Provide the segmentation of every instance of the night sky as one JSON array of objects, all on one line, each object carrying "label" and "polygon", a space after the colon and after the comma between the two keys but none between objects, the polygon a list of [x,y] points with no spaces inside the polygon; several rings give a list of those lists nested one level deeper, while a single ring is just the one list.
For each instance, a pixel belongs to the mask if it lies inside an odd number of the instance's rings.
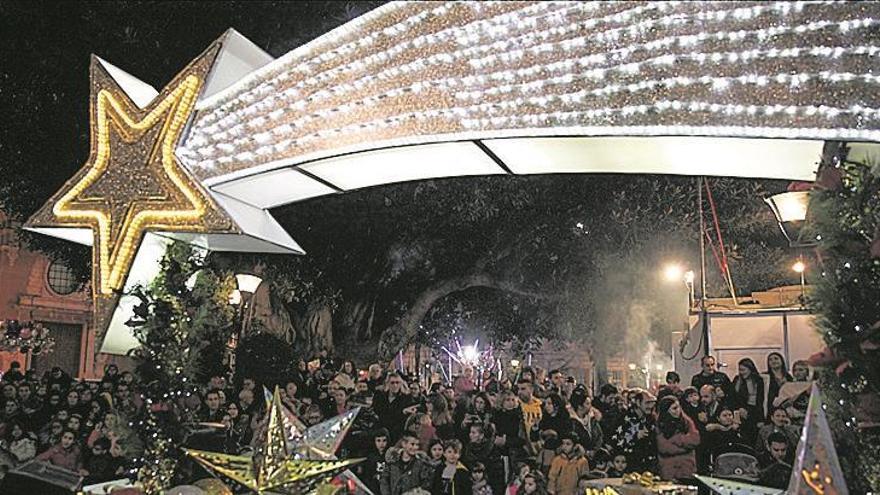
[{"label": "night sky", "polygon": [[235,28],[276,58],[383,2],[62,2],[0,0],[0,106],[3,110],[3,122],[0,126],[0,200],[7,211],[22,219],[37,208],[82,166],[88,155],[88,70],[91,54],[95,54],[159,89],[228,28]]}]

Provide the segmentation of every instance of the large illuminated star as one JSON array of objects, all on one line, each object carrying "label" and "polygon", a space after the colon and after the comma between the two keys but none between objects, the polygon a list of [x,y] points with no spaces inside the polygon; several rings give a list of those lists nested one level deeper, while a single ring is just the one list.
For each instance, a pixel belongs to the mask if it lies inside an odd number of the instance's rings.
[{"label": "large illuminated star", "polygon": [[211,471],[227,477],[257,493],[280,493],[303,494],[313,489],[319,480],[333,477],[362,460],[307,460],[297,459],[291,456],[287,447],[286,435],[283,412],[279,392],[276,388],[270,410],[266,436],[257,452],[252,456],[243,456],[204,451],[185,449],[186,453],[196,461]]},{"label": "large illuminated star", "polygon": [[88,228],[92,233],[93,257],[92,287],[95,305],[95,321],[99,334],[103,335],[115,308],[143,236],[146,231],[237,233],[235,224],[188,174],[176,157],[175,150],[184,128],[191,116],[205,77],[218,51],[219,45],[215,44],[189,65],[143,108],[139,107],[121,87],[101,60],[93,56],[91,64],[90,130],[91,150],[89,158],[80,170],[28,223],[25,227]]}]

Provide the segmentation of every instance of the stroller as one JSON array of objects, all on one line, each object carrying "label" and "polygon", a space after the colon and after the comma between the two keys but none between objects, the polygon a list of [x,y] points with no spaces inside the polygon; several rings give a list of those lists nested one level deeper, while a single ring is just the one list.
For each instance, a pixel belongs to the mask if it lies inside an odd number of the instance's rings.
[{"label": "stroller", "polygon": [[750,483],[758,482],[760,475],[759,462],[755,451],[752,447],[741,444],[732,444],[724,447],[723,452],[714,454],[713,471],[713,476],[721,478]]}]

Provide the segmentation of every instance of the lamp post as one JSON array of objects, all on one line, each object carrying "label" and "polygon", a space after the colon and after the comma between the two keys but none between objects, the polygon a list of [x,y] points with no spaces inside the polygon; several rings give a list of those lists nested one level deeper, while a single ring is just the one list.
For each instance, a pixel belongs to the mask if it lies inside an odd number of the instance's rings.
[{"label": "lamp post", "polygon": [[809,196],[809,191],[790,191],[771,196],[764,199],[776,218],[777,224],[791,247],[809,247],[815,245],[815,241],[803,241],[804,230],[803,225],[807,217],[807,211]]},{"label": "lamp post", "polygon": [[237,289],[232,292],[229,299],[230,304],[235,305],[237,309],[235,328],[226,346],[227,360],[229,371],[229,381],[231,384],[235,371],[235,351],[243,332],[246,321],[246,316],[250,308],[250,304],[254,294],[262,282],[262,278],[249,274],[236,274]]}]

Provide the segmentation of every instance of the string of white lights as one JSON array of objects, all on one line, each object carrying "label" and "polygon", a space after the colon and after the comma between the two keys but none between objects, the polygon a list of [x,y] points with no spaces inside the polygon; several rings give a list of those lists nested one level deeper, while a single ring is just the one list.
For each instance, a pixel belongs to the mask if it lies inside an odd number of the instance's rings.
[{"label": "string of white lights", "polygon": [[[546,39],[562,33],[589,30],[596,24],[610,21],[625,22],[635,15],[644,13],[649,7],[643,6],[595,19],[578,20],[566,26],[543,26],[541,30],[536,24],[529,23],[525,26],[520,18],[509,19],[528,31],[525,38],[512,38],[505,36],[504,46],[492,45],[491,51],[503,53],[513,42],[526,47],[526,38]],[[603,31],[591,31],[589,35],[580,37],[563,46],[567,50],[574,46],[585,45],[588,40],[602,42],[616,40],[625,31],[631,34],[642,34],[651,30],[660,24],[668,28],[672,22],[691,22],[722,21],[728,17],[728,11],[699,12],[692,16],[680,14],[642,21],[631,26]],[[324,83],[343,72],[359,71],[363,72],[373,64],[382,63],[412,47],[404,43],[365,58],[355,60],[346,65],[322,72],[293,86],[285,95],[289,98],[301,97],[299,91],[306,87]],[[823,5],[829,2],[778,2],[773,4],[763,4],[751,7],[734,9],[730,15],[739,20],[749,19],[767,12],[786,14],[801,11],[806,5]],[[449,38],[461,39],[461,31],[470,33],[467,39],[473,42],[479,41],[480,37],[474,31],[474,25],[481,26],[480,22],[498,22],[498,18],[506,21],[506,14],[492,19],[421,36],[409,42],[415,47],[442,42]],[[327,95],[336,95],[357,89],[371,79],[395,78],[404,73],[412,71],[413,67],[392,67],[376,74],[365,76],[349,85],[339,85]],[[485,53],[490,51],[484,44],[440,55],[425,61],[419,60],[414,65],[445,63],[455,63],[458,58],[470,56],[479,51]],[[277,76],[265,82],[263,87],[251,90],[259,94],[274,92],[271,87],[278,82]],[[680,2],[660,2],[649,5],[662,11],[677,6]],[[596,3],[575,3],[563,4],[590,11],[597,9]],[[547,52],[555,47],[544,45],[532,48],[538,53]],[[244,92],[237,101],[246,104],[252,92]],[[219,115],[208,115],[205,122],[210,125]]]},{"label": "string of white lights", "polygon": [[[388,98],[398,97],[408,92],[418,93],[427,88],[446,90],[459,86],[479,85],[477,89],[454,92],[457,99],[479,100],[489,96],[512,93],[525,93],[538,90],[546,91],[546,87],[556,85],[566,85],[587,80],[603,80],[607,71],[617,70],[631,75],[639,71],[630,64],[620,64],[614,67],[586,72],[577,76],[570,74],[518,84],[506,84],[485,88],[487,80],[512,81],[525,75],[552,71],[557,64],[539,65],[513,71],[496,72],[477,77],[449,78],[433,81],[418,82],[360,100],[323,110],[317,110],[275,129],[276,134],[303,127],[316,120],[338,115],[377,104]],[[783,84],[796,88],[813,79],[835,82],[861,81],[872,84],[878,83],[878,77],[870,73],[858,74],[843,72],[822,71],[815,73],[761,75],[755,74],[736,76],[701,76],[697,77],[679,76],[657,79],[643,80],[637,83],[615,83],[589,90],[582,90],[560,95],[549,94],[539,100],[545,104],[557,99],[564,102],[580,102],[587,96],[610,96],[624,91],[632,93],[643,90],[652,90],[658,87],[685,87],[697,84],[709,85],[716,91],[725,90],[732,84],[765,86],[772,83]],[[681,59],[702,63],[707,61],[717,62],[751,62],[761,57],[776,58],[782,57],[795,58],[805,55],[830,58],[838,58],[844,55],[862,55],[875,56],[880,48],[872,46],[858,46],[845,48],[820,46],[807,49],[800,48],[755,50],[734,52],[691,53],[658,57],[644,61],[641,65],[658,64],[670,65]],[[224,141],[237,135],[242,136],[248,128],[255,129],[265,126],[265,121],[258,119],[253,122],[240,122],[227,133],[218,126],[205,128],[206,133],[217,134],[214,138]],[[192,147],[207,146],[207,141],[203,134],[193,138]],[[209,148],[203,148],[198,152],[203,156],[212,156],[215,152]],[[268,132],[255,135],[258,142],[263,138],[268,139]],[[276,115],[268,114],[270,119],[280,117],[283,113],[279,110]],[[240,145],[248,138],[239,138],[233,144]],[[304,109],[306,102],[299,102]]]},{"label": "string of white lights", "polygon": [[[632,74],[636,72],[642,64],[650,63],[667,65],[683,57],[702,63],[708,60],[718,63],[722,61],[733,62],[742,59],[753,59],[760,55],[771,57],[798,56],[791,53],[799,53],[800,48],[784,49],[771,48],[762,52],[757,50],[738,52],[699,54],[688,53],[683,55],[667,54],[633,64],[621,64],[607,69]],[[789,32],[800,34],[833,26],[843,30],[856,29],[860,27],[867,27],[876,23],[873,19],[859,19],[861,20],[836,22],[824,20],[813,21],[805,25],[784,27],[779,25],[769,29],[754,30],[750,32],[717,33],[715,38],[730,37],[731,41],[741,40],[747,36],[753,35],[761,39]],[[332,96],[338,96],[356,90],[358,85],[366,84],[365,78],[350,84],[343,84],[312,95],[306,99],[293,102],[302,106],[306,103],[312,104]],[[603,53],[595,56],[582,57],[576,61],[579,65],[588,66],[600,62],[608,58]],[[433,58],[427,57],[399,70],[406,72],[412,72],[426,64],[434,62]],[[270,97],[252,104],[251,110],[257,113],[275,101]],[[826,47],[823,54],[837,58],[849,49],[838,47]],[[679,43],[689,45],[711,37],[707,36],[688,36],[693,40],[685,41],[685,37],[675,37]],[[236,120],[227,113],[219,110],[204,119],[204,124],[209,125],[213,119],[225,113],[229,122]],[[535,68],[535,72],[563,68],[571,62],[564,62],[556,67],[549,65]],[[281,95],[289,101],[299,95],[298,91],[288,89]],[[379,73],[374,77],[385,78],[401,74]],[[501,56],[492,56],[497,60],[510,60],[503,52]],[[634,51],[629,46],[622,55],[626,57]],[[437,60],[453,61],[444,56],[437,56]],[[217,128],[212,128],[210,132],[216,132]],[[525,75],[520,71],[519,76]],[[816,54],[814,49],[811,54]]]},{"label": "string of white lights", "polygon": [[560,2],[404,4],[390,8],[301,50],[295,50],[231,87],[223,97],[202,103],[185,142],[177,149],[182,159],[203,179],[258,165],[314,157],[363,142],[407,140],[407,136],[454,135],[461,132],[513,133],[522,128],[592,128],[616,124],[622,128],[776,129],[804,127],[804,136],[817,136],[821,128],[871,133],[877,125],[878,51],[869,35],[877,27],[879,6],[826,2],[764,3],[640,3]]},{"label": "string of white lights", "polygon": [[[820,116],[831,120],[842,115],[856,115],[870,119],[880,119],[880,109],[857,105],[847,108],[839,108],[822,105],[758,105],[724,104],[700,101],[660,100],[649,104],[629,105],[614,108],[608,107],[583,110],[509,114],[480,118],[467,118],[475,109],[487,114],[497,111],[523,110],[526,104],[543,105],[537,102],[513,101],[454,107],[420,112],[406,112],[381,119],[330,129],[326,129],[293,139],[285,139],[276,144],[261,146],[252,151],[243,151],[232,156],[218,157],[219,163],[247,163],[274,152],[302,146],[317,140],[331,138],[353,132],[363,132],[389,128],[408,121],[425,121],[431,119],[450,119],[460,123],[465,130],[476,129],[513,128],[527,126],[545,126],[552,121],[566,126],[585,125],[589,120],[604,119],[617,115],[623,116],[644,115],[650,112],[687,111],[733,116],[745,114],[771,116],[783,113],[787,118]],[[786,135],[793,137],[800,135],[796,128]],[[710,129],[707,134],[715,135]],[[702,126],[689,126],[696,129]]]}]

